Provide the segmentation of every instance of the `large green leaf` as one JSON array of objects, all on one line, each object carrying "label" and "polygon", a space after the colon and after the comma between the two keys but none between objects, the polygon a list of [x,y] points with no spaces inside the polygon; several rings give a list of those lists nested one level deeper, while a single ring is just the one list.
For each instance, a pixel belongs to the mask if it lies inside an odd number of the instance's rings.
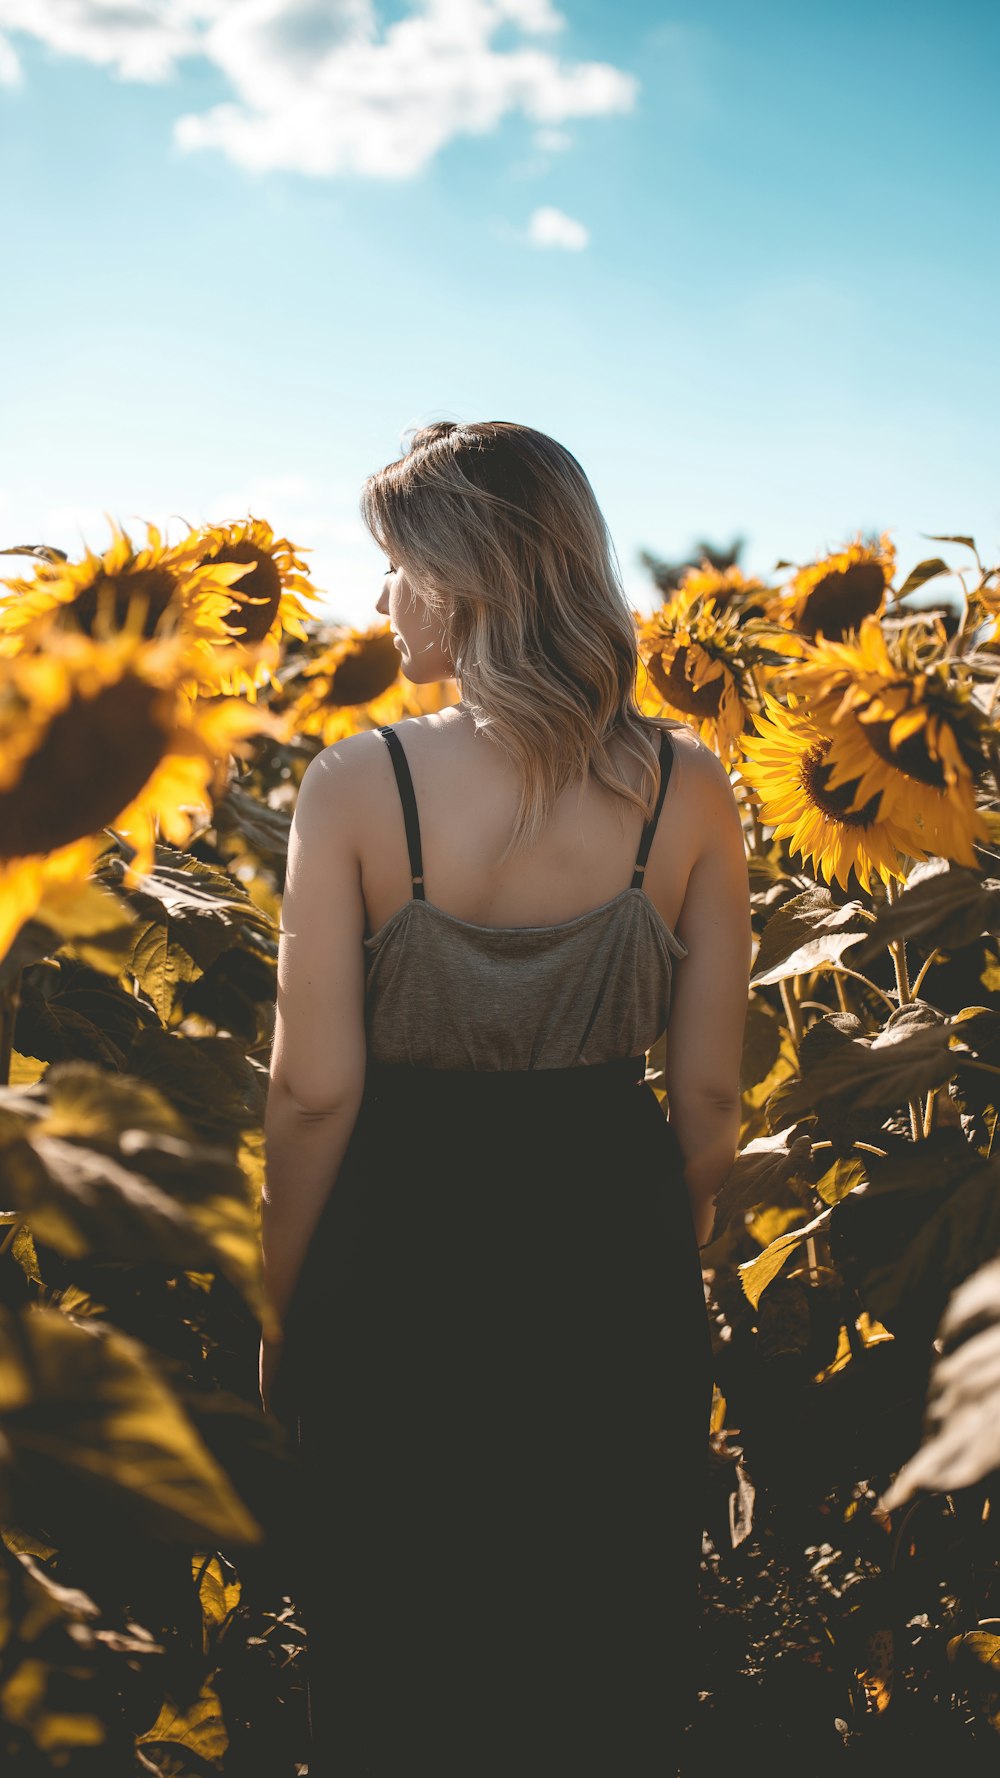
[{"label": "large green leaf", "polygon": [[100,1063],[109,1071],[123,1070],[138,1031],[160,1025],[156,1015],[132,990],[62,953],[28,968],[24,974],[16,1030],[16,1047],[21,1054],[51,1063],[74,1058]]},{"label": "large green leaf", "polygon": [[268,1086],[268,1070],[246,1055],[241,1046],[227,1036],[196,1037],[150,1028],[139,1035],[129,1057],[129,1071],[152,1082],[196,1132],[213,1140],[236,1140],[240,1131],[260,1125],[264,1119]]},{"label": "large green leaf", "polygon": [[807,1135],[795,1135],[786,1129],[776,1134],[751,1141],[741,1151],[715,1200],[715,1217],[711,1239],[715,1240],[733,1220],[760,1206],[785,1202],[788,1183],[800,1177],[811,1156],[811,1141]]},{"label": "large green leaf", "polygon": [[940,558],[929,558],[915,565],[895,595],[898,600],[917,590],[931,579],[940,575],[954,572],[950,565]]},{"label": "large green leaf", "polygon": [[781,1110],[786,1119],[800,1115],[827,1102],[848,1101],[852,1110],[903,1108],[912,1097],[948,1082],[955,1069],[956,1059],[948,1044],[952,1026],[933,1008],[922,1002],[899,1009],[876,1039],[849,1038],[810,1067],[804,1062],[802,1076],[782,1091]]},{"label": "large green leaf", "polygon": [[266,863],[283,866],[287,856],[292,816],[290,810],[274,807],[233,780],[229,786],[224,797],[215,802],[212,819],[223,851],[229,851],[237,841],[241,850],[250,850]]},{"label": "large green leaf", "polygon": [[69,1062],[51,1065],[37,1091],[45,1093],[45,1135],[63,1137],[96,1145],[117,1146],[123,1131],[140,1129],[147,1135],[160,1134],[190,1139],[192,1132],[175,1107],[150,1083],[133,1076],[110,1073],[87,1063]]},{"label": "large green leaf", "polygon": [[883,1501],[886,1510],[895,1510],[922,1489],[944,1492],[972,1485],[1000,1471],[1000,1259],[991,1259],[960,1284],[950,1299],[939,1329],[939,1354],[933,1362],[928,1391],[925,1435],[921,1447],[899,1473]]},{"label": "large green leaf", "polygon": [[852,967],[860,967],[878,955],[891,940],[904,939],[919,941],[924,948],[957,949],[977,941],[982,935],[1000,932],[1000,881],[981,879],[974,871],[935,858],[913,868],[905,888],[896,900],[882,904],[869,934],[852,949],[844,960]]},{"label": "large green leaf", "polygon": [[77,1323],[58,1311],[39,1307],[20,1315],[0,1305],[0,1422],[25,1499],[29,1498],[34,1474],[75,1494],[83,1516],[90,1491],[117,1506],[133,1525],[155,1537],[205,1546],[259,1543],[261,1530],[139,1343],[99,1322]]},{"label": "large green leaf", "polygon": [[184,1203],[112,1155],[47,1134],[36,1124],[0,1147],[0,1177],[5,1205],[26,1217],[34,1237],[68,1258],[132,1264],[153,1263],[174,1272],[189,1269],[222,1272],[239,1289],[258,1318],[264,1313],[257,1218],[247,1191],[220,1193],[214,1175],[215,1160],[225,1163],[225,1154],[204,1161],[204,1151],[191,1151],[186,1158],[199,1177]]},{"label": "large green leaf", "polygon": [[[146,920],[167,927],[171,941],[178,943],[203,970],[228,946],[239,941],[244,930],[275,938],[272,920],[233,876],[182,851],[160,844],[156,846],[154,871],[142,877],[134,888],[121,889],[127,900]],[[109,855],[98,865],[99,874],[111,883],[123,883],[125,859]]]},{"label": "large green leaf", "polygon": [[0,556],[21,555],[26,555],[40,559],[51,564],[67,561],[67,553],[54,546],[39,544],[8,546],[0,550]]},{"label": "large green leaf", "polygon": [[829,889],[817,884],[784,903],[764,927],[751,978],[752,987],[761,987],[838,962],[843,954],[872,925],[873,915],[860,901],[835,902]]},{"label": "large green leaf", "polygon": [[852,1273],[868,1310],[894,1332],[930,1340],[951,1291],[973,1271],[1000,1251],[1000,1160],[983,1160],[955,1126],[933,1129],[929,1136],[916,1142],[886,1135],[887,1155],[865,1155],[866,1185],[835,1206],[830,1231],[832,1248],[838,1263]]},{"label": "large green leaf", "polygon": [[0,1545],[0,1716],[8,1731],[15,1730],[58,1770],[73,1751],[103,1746],[107,1737],[105,1715],[110,1699],[107,1689],[99,1690],[95,1682],[101,1652],[94,1632],[100,1609],[82,1590],[57,1583],[31,1554]]},{"label": "large green leaf", "polygon": [[[63,1256],[225,1274],[261,1320],[270,1315],[263,1300],[256,1183],[232,1148],[201,1143],[173,1105],[150,1083],[132,1077],[110,1074],[87,1063],[54,1064],[42,1081],[29,1089],[0,1088],[0,1176],[5,1207],[27,1218],[37,1237]],[[30,1260],[34,1248],[17,1257]]]},{"label": "large green leaf", "polygon": [[755,1258],[740,1265],[739,1272],[744,1291],[749,1301],[756,1307],[765,1289],[779,1273],[792,1253],[806,1239],[824,1227],[830,1216],[830,1210],[825,1210],[816,1217],[805,1222],[801,1226],[778,1237]]}]

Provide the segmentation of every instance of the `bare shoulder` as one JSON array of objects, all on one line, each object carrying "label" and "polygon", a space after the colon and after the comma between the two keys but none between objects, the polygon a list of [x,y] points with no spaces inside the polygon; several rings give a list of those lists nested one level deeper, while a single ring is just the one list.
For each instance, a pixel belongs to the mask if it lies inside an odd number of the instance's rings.
[{"label": "bare shoulder", "polygon": [[702,851],[721,839],[731,841],[734,833],[742,836],[742,825],[739,807],[729,772],[717,755],[689,726],[682,722],[662,721],[656,725],[669,732],[674,758],[669,785],[674,794],[675,807]]},{"label": "bare shoulder", "polygon": [[[378,727],[359,731],[324,746],[310,762],[303,777],[300,793],[308,787],[309,794],[328,807],[331,796],[342,811],[351,806],[370,815],[370,796],[377,788],[390,782],[392,777],[392,761],[385,738]],[[423,715],[397,719],[391,726],[400,733],[405,751],[414,731],[431,731],[436,725],[436,715]]]},{"label": "bare shoulder", "polygon": [[680,721],[663,720],[655,722],[655,726],[666,731],[670,737],[674,758],[671,780],[682,777],[696,792],[710,792],[714,789],[716,796],[724,792],[732,797],[732,786],[728,772],[718,757],[689,726]]},{"label": "bare shoulder", "polygon": [[385,741],[377,729],[359,731],[323,747],[310,761],[301,781],[296,803],[296,817],[300,822],[314,810],[319,818],[326,819],[334,808],[343,816],[353,809],[362,807],[383,763],[388,763],[388,752]]}]

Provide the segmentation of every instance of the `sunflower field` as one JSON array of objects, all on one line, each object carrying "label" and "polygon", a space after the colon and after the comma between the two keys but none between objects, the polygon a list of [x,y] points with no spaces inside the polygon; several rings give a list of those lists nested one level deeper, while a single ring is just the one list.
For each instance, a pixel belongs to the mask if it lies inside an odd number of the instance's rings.
[{"label": "sunflower field", "polygon": [[[269,1316],[260,1273],[260,1203],[284,859],[298,784],[315,752],[346,735],[455,702],[455,684],[416,688],[401,678],[388,624],[361,632],[319,620],[303,552],[254,517],[166,541],[152,526],[141,544],[115,525],[108,549],[73,562],[44,544],[9,547],[25,571],[0,583],[0,1765],[22,1773],[292,1776],[305,1771],[304,1632],[283,1583],[282,1528],[294,1506],[294,1461],[281,1426],[259,1408],[256,1353]],[[931,557],[900,577],[889,536],[858,539],[813,564],[778,563],[772,584],[707,558],[663,579],[654,615],[637,614],[640,708],[686,722],[726,765],[743,813],[756,942],[743,1055],[741,1143],[703,1257],[717,1377],[704,1541],[700,1692],[685,1771],[711,1773],[756,1747],[775,1772],[873,1771],[888,1754],[986,1772],[1000,1756],[1000,1151],[1000,569],[983,566],[971,537],[935,538],[956,560]],[[665,1106],[661,1045],[646,1073]],[[943,576],[955,597],[934,603],[921,589]]]}]

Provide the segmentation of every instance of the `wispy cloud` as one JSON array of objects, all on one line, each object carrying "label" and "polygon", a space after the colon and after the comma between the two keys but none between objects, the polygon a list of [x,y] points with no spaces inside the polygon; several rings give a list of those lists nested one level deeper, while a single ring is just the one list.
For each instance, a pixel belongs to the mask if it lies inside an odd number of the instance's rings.
[{"label": "wispy cloud", "polygon": [[0,85],[11,86],[19,84],[22,79],[22,72],[19,60],[13,47],[8,40],[0,38]]},{"label": "wispy cloud", "polygon": [[554,207],[543,206],[533,212],[528,225],[528,239],[534,246],[579,251],[589,244],[589,232],[583,224]]},{"label": "wispy cloud", "polygon": [[[510,113],[520,112],[556,145],[565,121],[632,110],[639,89],[636,77],[605,62],[565,62],[537,41],[557,35],[566,22],[547,0],[417,0],[409,13],[380,32],[372,0],[0,0],[0,28],[110,69],[125,80],[163,81],[176,72],[183,59],[198,56],[226,77],[233,99],[176,119],[175,139],[185,151],[215,149],[249,170],[286,169],[321,177],[346,173],[388,179],[413,178],[456,137],[489,134]],[[500,50],[493,41],[499,31],[513,28],[525,41]],[[0,37],[0,79],[5,65],[18,66],[13,46]]]}]

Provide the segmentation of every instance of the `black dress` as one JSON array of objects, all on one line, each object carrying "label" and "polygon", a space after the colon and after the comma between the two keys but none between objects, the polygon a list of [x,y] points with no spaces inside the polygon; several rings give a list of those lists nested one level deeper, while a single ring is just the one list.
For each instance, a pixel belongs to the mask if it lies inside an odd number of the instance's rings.
[{"label": "black dress", "polygon": [[[296,1436],[304,1489],[295,1584],[307,1629],[312,1778],[673,1778],[689,1692],[711,1396],[711,1353],[700,1266],[678,1142],[645,1075],[644,1052],[571,1066],[460,1068],[369,1059],[365,1097],[346,1156],[312,1239],[288,1318],[274,1407]],[[416,806],[399,738],[388,732],[405,812],[415,895],[423,889]],[[639,887],[670,766],[664,733],[659,803],[642,839],[632,889]],[[624,899],[588,928],[597,955]]]}]

